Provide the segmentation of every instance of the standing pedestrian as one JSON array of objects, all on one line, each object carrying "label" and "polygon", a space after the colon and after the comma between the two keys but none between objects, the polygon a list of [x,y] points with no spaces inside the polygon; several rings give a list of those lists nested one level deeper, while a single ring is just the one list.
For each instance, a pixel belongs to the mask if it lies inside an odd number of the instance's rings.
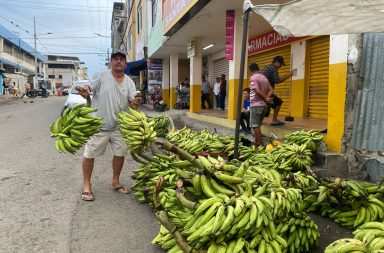
[{"label": "standing pedestrian", "polygon": [[269,103],[273,100],[270,98],[273,94],[273,90],[266,77],[260,73],[259,68],[257,64],[250,64],[249,69],[251,74],[250,83],[250,123],[255,135],[255,139],[254,143],[256,147],[263,146],[263,142],[261,130],[260,128],[266,111],[267,105]]},{"label": "standing pedestrian", "polygon": [[244,98],[243,107],[241,113],[241,121],[240,123],[242,128],[242,132],[247,133],[251,133],[250,122],[250,88],[247,88],[243,89],[243,100]]},{"label": "standing pedestrian", "polygon": [[[263,71],[262,73],[268,80],[273,89],[275,88],[275,85],[284,81],[291,77],[292,77],[293,73],[295,70],[293,70],[288,74],[285,76],[280,78],[278,73],[278,69],[285,65],[283,56],[276,56],[275,58],[274,56],[272,63],[266,66]],[[278,120],[278,115],[281,108],[282,103],[283,103],[282,99],[277,96],[278,95],[273,94],[272,97],[273,103],[270,105],[274,110],[273,118],[271,124],[272,126],[276,126],[286,124],[283,122]]]},{"label": "standing pedestrian", "polygon": [[223,111],[225,109],[225,105],[226,89],[227,83],[225,74],[222,74],[220,78],[220,107]]},{"label": "standing pedestrian", "polygon": [[28,97],[31,90],[31,85],[28,81],[25,85],[25,93],[22,93],[24,94],[20,97],[23,98],[26,94]]},{"label": "standing pedestrian", "polygon": [[215,96],[216,105],[216,109],[219,109],[220,107],[220,77],[216,77],[216,81],[214,85],[213,91]]},{"label": "standing pedestrian", "polygon": [[18,89],[15,82],[14,81],[11,87],[11,93],[13,94],[14,98],[15,96],[18,97]]},{"label": "standing pedestrian", "polygon": [[206,101],[209,107],[207,108],[211,109],[212,107],[212,105],[210,101],[210,94],[209,89],[211,88],[211,84],[210,83],[206,78],[205,76],[202,76],[202,95],[201,97],[202,109],[206,109],[205,104]]},{"label": "standing pedestrian", "polygon": [[112,53],[110,63],[111,69],[105,70],[95,74],[90,86],[84,85],[84,92],[80,93],[83,97],[87,97],[93,91],[92,106],[97,109],[97,117],[103,117],[105,123],[100,132],[91,137],[85,147],[82,165],[84,179],[84,183],[82,195],[82,199],[86,201],[91,201],[95,199],[91,189],[91,177],[94,165],[94,159],[103,155],[109,143],[114,154],[112,162],[113,176],[111,185],[109,189],[124,194],[128,193],[129,189],[120,183],[120,175],[124,162],[124,158],[127,154],[127,148],[123,138],[118,128],[117,121],[117,113],[127,110],[129,106],[137,106],[141,101],[141,97],[137,95],[135,84],[131,78],[124,74],[126,63],[126,55],[120,52]]}]

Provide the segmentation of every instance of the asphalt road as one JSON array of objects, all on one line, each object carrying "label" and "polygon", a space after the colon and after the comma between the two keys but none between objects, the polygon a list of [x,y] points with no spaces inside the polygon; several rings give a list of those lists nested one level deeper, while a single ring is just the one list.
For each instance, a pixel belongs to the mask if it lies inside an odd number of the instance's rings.
[{"label": "asphalt road", "polygon": [[[139,253],[164,252],[157,246],[149,244],[157,233],[159,226],[148,205],[142,205],[136,201],[133,195],[125,195],[109,191],[108,187],[110,183],[112,174],[111,163],[112,155],[109,150],[102,158],[96,160],[92,183],[94,193],[96,198],[95,202],[85,202],[80,199],[82,184],[81,161],[82,151],[75,155],[59,154],[54,150],[54,141],[50,136],[48,128],[49,123],[58,117],[64,102],[65,97],[51,97],[47,99],[39,98],[31,99],[27,98],[0,102],[0,252],[40,252],[71,252],[75,253],[100,252],[120,252]],[[131,158],[127,156],[122,175],[122,183],[129,185],[133,183],[130,178],[131,172],[137,165]]]}]

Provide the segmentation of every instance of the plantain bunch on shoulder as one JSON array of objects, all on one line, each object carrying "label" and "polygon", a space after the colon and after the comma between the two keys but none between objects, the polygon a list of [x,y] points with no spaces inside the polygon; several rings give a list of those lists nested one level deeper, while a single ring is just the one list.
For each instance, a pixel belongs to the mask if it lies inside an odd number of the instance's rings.
[{"label": "plantain bunch on shoulder", "polygon": [[120,131],[126,143],[129,150],[136,153],[139,153],[147,149],[151,146],[153,141],[157,138],[157,134],[154,129],[155,121],[148,122],[147,116],[142,112],[129,108],[128,111],[125,111],[118,113],[118,123]]},{"label": "plantain bunch on shoulder", "polygon": [[102,118],[91,115],[98,110],[94,108],[88,107],[84,104],[79,104],[71,108],[66,108],[64,111],[62,116],[55,121],[57,122],[52,122],[49,127],[51,133],[51,137],[56,138],[55,148],[59,152],[67,152],[73,154],[77,152],[88,140],[90,137],[99,132],[104,123]]}]

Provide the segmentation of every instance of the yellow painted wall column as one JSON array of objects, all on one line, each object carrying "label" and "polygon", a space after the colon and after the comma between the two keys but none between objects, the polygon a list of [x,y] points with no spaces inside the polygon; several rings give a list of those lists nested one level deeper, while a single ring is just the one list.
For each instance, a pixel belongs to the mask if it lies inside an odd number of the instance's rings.
[{"label": "yellow painted wall column", "polygon": [[307,111],[305,102],[307,98],[307,88],[305,84],[305,72],[306,50],[306,41],[301,41],[291,45],[291,53],[292,69],[297,69],[297,74],[292,77],[291,96],[290,107],[291,105],[290,111],[290,115],[301,118],[306,116],[306,111]]},{"label": "yellow painted wall column", "polygon": [[202,74],[202,43],[201,39],[197,38],[194,39],[195,49],[195,55],[191,57],[190,58],[190,112],[192,113],[196,113],[201,111],[201,96]]},{"label": "yellow painted wall column", "polygon": [[330,55],[329,78],[328,103],[328,122],[327,135],[325,139],[327,146],[330,151],[338,152],[342,152],[342,138],[344,134],[345,114],[346,84],[347,86],[347,66],[348,44],[348,35],[330,35]]},{"label": "yellow painted wall column", "polygon": [[[242,10],[235,10],[235,13],[234,48],[233,60],[229,60],[229,67],[228,88],[227,92],[228,100],[228,119],[236,120],[237,100],[239,83],[240,61],[241,56],[242,36]],[[250,87],[246,79],[247,77],[248,63],[247,65],[248,54],[246,54],[245,59],[245,63],[243,88]]]},{"label": "yellow painted wall column", "polygon": [[171,54],[169,63],[170,65],[170,88],[169,92],[170,96],[170,108],[173,108],[176,102],[176,87],[178,84],[178,70],[179,58],[177,53],[175,54]]},{"label": "yellow painted wall column", "polygon": [[162,95],[164,103],[166,103],[167,104],[169,108],[173,108],[173,103],[171,107],[170,100],[170,68],[169,59],[163,59],[163,62],[162,67],[163,65],[162,74]]}]

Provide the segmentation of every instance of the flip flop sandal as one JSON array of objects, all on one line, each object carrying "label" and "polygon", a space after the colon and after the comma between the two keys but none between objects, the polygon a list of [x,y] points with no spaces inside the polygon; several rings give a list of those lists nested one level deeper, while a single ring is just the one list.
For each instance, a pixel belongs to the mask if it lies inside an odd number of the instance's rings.
[{"label": "flip flop sandal", "polygon": [[123,194],[129,194],[130,192],[131,191],[127,188],[123,186],[115,187],[110,186],[109,189],[109,190],[117,192]]},{"label": "flip flop sandal", "polygon": [[82,192],[81,196],[82,200],[87,201],[94,201],[95,197],[94,199],[94,196],[92,192]]},{"label": "flip flop sandal", "polygon": [[272,126],[280,126],[286,124],[284,122],[278,121],[273,123],[269,124]]}]

